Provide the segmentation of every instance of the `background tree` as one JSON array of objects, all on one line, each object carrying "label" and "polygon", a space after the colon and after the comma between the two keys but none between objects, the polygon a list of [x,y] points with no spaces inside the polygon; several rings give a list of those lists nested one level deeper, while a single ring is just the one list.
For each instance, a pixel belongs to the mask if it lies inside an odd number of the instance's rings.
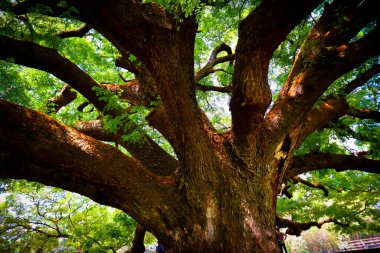
[{"label": "background tree", "polygon": [[[379,174],[379,135],[378,62],[380,35],[375,1],[266,1],[165,1],[161,3],[133,1],[77,1],[27,0],[18,2],[2,1],[0,46],[2,95],[0,102],[1,131],[0,176],[4,178],[25,179],[55,186],[87,196],[100,203],[119,208],[134,217],[139,223],[176,252],[279,252],[275,237],[275,226],[286,227],[289,234],[297,234],[306,229],[329,222],[345,227],[349,225],[377,228],[367,224],[375,224],[378,201],[376,195],[348,193],[362,190],[352,185],[355,181],[369,192],[378,191],[378,175],[370,175],[362,172]],[[314,196],[293,188],[301,186],[314,187],[313,193],[332,197],[331,201],[315,201]],[[280,208],[276,218],[277,193],[293,198],[279,201]],[[349,201],[350,212],[342,212],[340,200]],[[303,212],[288,208],[294,201],[304,207]],[[346,144],[355,139],[358,150]],[[230,100],[228,113],[226,100]]]},{"label": "background tree", "polygon": [[24,181],[18,181],[9,185],[8,192],[12,191],[12,194],[7,194],[6,199],[2,204],[0,211],[1,220],[0,221],[0,252],[28,252],[41,250],[41,252],[51,252],[52,250],[60,248],[70,252],[74,251],[79,252],[115,252],[124,246],[131,245],[136,224],[134,220],[123,212],[102,206],[96,204],[88,199],[72,193],[49,187],[43,187],[38,184],[31,185]]}]

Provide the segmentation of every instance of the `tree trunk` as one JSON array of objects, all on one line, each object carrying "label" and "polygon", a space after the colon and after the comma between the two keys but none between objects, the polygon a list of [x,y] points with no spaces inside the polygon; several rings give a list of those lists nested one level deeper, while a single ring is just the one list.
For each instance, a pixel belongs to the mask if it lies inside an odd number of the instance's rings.
[{"label": "tree trunk", "polygon": [[[249,167],[233,160],[233,154],[226,153],[223,160],[213,160],[208,156],[204,157],[201,168],[192,168],[192,171],[201,170],[208,171],[200,176],[192,175],[184,179],[183,193],[186,199],[186,203],[175,203],[177,209],[187,208],[186,213],[191,214],[178,220],[178,225],[175,220],[163,221],[167,224],[174,223],[172,228],[165,231],[152,231],[166,247],[174,252],[279,252],[275,236],[275,215],[277,191],[277,175],[271,167],[261,159],[256,159],[257,163]],[[208,153],[204,149],[202,153]],[[175,214],[168,217],[176,217]],[[219,149],[220,154],[224,151]]]}]

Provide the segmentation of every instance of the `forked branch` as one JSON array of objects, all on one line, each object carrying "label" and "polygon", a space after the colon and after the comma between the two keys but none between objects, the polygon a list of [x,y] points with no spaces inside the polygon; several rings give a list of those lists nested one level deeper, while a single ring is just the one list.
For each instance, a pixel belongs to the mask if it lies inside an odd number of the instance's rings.
[{"label": "forked branch", "polygon": [[[218,70],[214,69],[214,67],[218,64],[229,61],[231,65],[233,61],[234,60],[236,55],[232,54],[232,49],[227,45],[223,43],[222,43],[213,50],[210,56],[208,61],[205,65],[205,66],[200,69],[195,75],[194,79],[195,83],[197,83],[208,75]],[[219,57],[216,56],[223,51],[227,53],[227,56]]]},{"label": "forked branch", "polygon": [[[341,37],[327,38],[332,34],[331,30],[337,23],[343,25],[342,19],[336,19],[335,10],[331,12],[327,10],[317,23],[306,39],[294,64],[291,72],[286,83],[277,100],[271,110],[267,115],[268,129],[276,129],[273,133],[273,137],[285,134],[302,124],[315,103],[329,86],[337,79],[346,73],[359,66],[364,62],[380,53],[380,48],[377,46],[380,42],[380,29],[378,25],[374,27],[372,31],[368,32],[364,37],[352,42],[346,35],[340,34]],[[350,2],[345,10],[355,12],[355,3]],[[344,24],[351,29],[358,29],[350,24]],[[370,14],[369,17],[374,18]],[[291,107],[287,106],[291,103]]]},{"label": "forked branch", "polygon": [[306,137],[314,131],[325,127],[333,120],[345,115],[348,115],[365,119],[373,119],[378,121],[378,112],[373,111],[366,109],[360,109],[350,108],[344,97],[349,94],[357,88],[363,86],[373,77],[380,72],[380,65],[376,64],[370,68],[370,69],[359,75],[336,92],[337,95],[330,97],[317,107],[314,107],[308,114],[305,122],[297,128],[292,131],[293,135],[297,135],[297,142],[295,146],[296,148],[304,141]]},{"label": "forked branch", "polygon": [[235,142],[241,154],[250,153],[255,148],[252,140],[262,133],[258,130],[262,125],[260,124],[272,99],[271,92],[268,82],[268,77],[269,63],[274,51],[279,46],[294,27],[298,24],[322,1],[318,0],[304,1],[300,0],[294,1],[287,0],[277,2],[274,6],[272,1],[265,0],[240,23],[239,30],[239,39],[236,50],[236,55],[233,82],[233,88],[231,102],[232,126]]}]

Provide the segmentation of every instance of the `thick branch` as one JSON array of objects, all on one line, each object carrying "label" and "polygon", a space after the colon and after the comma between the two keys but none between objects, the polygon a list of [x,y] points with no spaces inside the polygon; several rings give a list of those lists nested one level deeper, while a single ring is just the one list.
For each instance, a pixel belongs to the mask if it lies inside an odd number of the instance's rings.
[{"label": "thick branch", "polygon": [[318,220],[319,221],[300,223],[296,222],[276,216],[276,222],[278,227],[281,228],[287,227],[286,233],[292,235],[300,236],[302,232],[307,230],[314,226],[321,228],[323,224],[329,223],[333,223],[340,226],[344,227],[348,227],[349,225],[348,224],[344,224],[340,222],[336,219],[329,217],[325,217]]},{"label": "thick branch", "polygon": [[[308,114],[305,122],[301,125],[293,130],[291,134],[293,136],[297,136],[297,142],[295,145],[296,148],[304,141],[307,136],[317,129],[321,129],[325,127],[333,120],[345,115],[356,116],[351,111],[355,112],[356,110],[353,108],[349,108],[349,105],[343,97],[347,95],[353,91],[357,88],[364,85],[374,76],[380,72],[380,65],[376,64],[370,68],[370,69],[359,75],[353,80],[345,85],[339,90],[337,92],[337,96],[328,99],[317,107],[313,108]],[[359,115],[363,118],[369,118],[376,119],[377,112],[369,111],[361,113],[357,111],[357,115]]]},{"label": "thick branch", "polygon": [[299,147],[306,138],[308,136],[317,129],[321,129],[327,126],[332,120],[340,117],[346,114],[348,110],[349,106],[347,102],[343,99],[330,98],[315,108],[310,111],[305,122],[293,130],[291,136],[295,136],[296,141],[294,144],[295,148]]},{"label": "thick branch", "polygon": [[345,85],[344,87],[337,92],[339,94],[337,95],[343,96],[347,95],[353,91],[357,88],[364,85],[365,84],[373,77],[379,73],[380,73],[380,64],[374,64],[370,69],[359,75],[353,80]]},{"label": "thick branch", "polygon": [[120,134],[115,134],[107,132],[103,129],[103,123],[99,120],[88,122],[81,122],[76,125],[76,129],[81,132],[94,138],[104,141],[115,142],[123,146],[131,153],[133,157],[140,161],[143,165],[151,170],[155,173],[159,175],[169,175],[173,174],[175,170],[179,167],[179,163],[152,140],[144,137],[137,143],[126,142],[122,140]]},{"label": "thick branch", "polygon": [[380,112],[367,109],[350,108],[347,113],[347,115],[362,119],[371,119],[379,123],[380,121]]},{"label": "thick branch", "polygon": [[53,109],[54,112],[58,112],[61,108],[65,106],[71,102],[76,99],[77,95],[76,92],[72,91],[70,86],[66,84],[61,90],[59,94],[53,98],[49,99],[49,102],[53,104],[48,105],[49,107]]},{"label": "thick branch", "polygon": [[324,193],[324,194],[327,198],[329,193],[325,186],[321,185],[322,184],[312,182],[305,180],[298,176],[294,176],[293,178],[292,176],[292,180],[297,183],[301,183],[307,186],[314,188],[321,189]]},{"label": "thick branch", "polygon": [[334,169],[339,172],[339,171],[352,170],[357,170],[372,173],[380,174],[380,160],[375,160],[359,157],[352,155],[334,154],[313,152],[308,154],[293,157],[293,160],[287,172],[286,177],[290,178],[306,172],[315,170],[324,169]]},{"label": "thick branch", "polygon": [[[197,28],[195,16],[182,17],[183,22],[177,22],[173,15],[165,10],[161,5],[154,3],[143,3],[131,0],[127,1],[115,0],[112,5],[107,0],[102,0],[89,3],[85,0],[69,0],[68,2],[78,9],[82,21],[91,25],[114,45],[124,57],[134,56],[136,65],[144,66],[145,70],[136,77],[143,83],[153,87],[162,104],[166,118],[170,118],[170,123],[164,126],[173,137],[171,143],[178,156],[185,155],[184,146],[188,154],[196,154],[201,157],[199,146],[210,145],[208,133],[204,129],[201,113],[195,97],[194,68],[194,45]],[[143,77],[147,71],[148,80]],[[198,135],[198,140],[192,137]],[[210,150],[208,146],[204,149]]]},{"label": "thick branch", "polygon": [[321,33],[324,38],[324,42],[326,46],[340,45],[347,42],[355,36],[364,27],[378,16],[377,6],[375,1],[369,1],[351,0],[350,2],[340,1],[334,1],[332,4],[326,3],[324,13],[318,22],[315,28],[317,30]]},{"label": "thick branch", "polygon": [[[65,126],[38,112],[0,100],[0,144],[0,177],[6,178],[27,179],[58,187],[90,197],[96,201],[122,209],[144,224],[151,224],[159,221],[158,216],[156,221],[146,220],[147,218],[140,215],[149,211],[153,217],[161,214],[157,210],[158,205],[154,201],[160,198],[160,202],[170,207],[173,200],[169,200],[170,195],[175,198],[174,192],[173,179],[156,177],[143,168],[139,163],[123,154],[118,149],[89,137]],[[164,224],[155,224],[159,227]],[[167,200],[164,196],[169,196]]]},{"label": "thick branch", "polygon": [[[258,7],[243,20],[239,27],[239,39],[236,51],[236,56],[233,83],[233,87],[231,103],[232,123],[233,131],[235,138],[235,143],[240,146],[239,150],[242,154],[251,152],[255,145],[254,139],[261,135],[260,131],[256,130],[260,128],[260,123],[271,101],[271,93],[267,78],[269,63],[273,53],[278,46],[286,37],[291,30],[298,24],[322,1],[318,0],[305,1],[299,0],[294,1],[290,0],[279,1],[275,4],[271,1],[264,0]],[[246,145],[251,146],[247,150]]]},{"label": "thick branch", "polygon": [[[103,84],[99,84],[77,66],[59,54],[56,50],[38,45],[30,42],[15,40],[4,36],[0,36],[0,56],[3,58],[7,58],[11,57],[14,61],[16,63],[46,71],[53,74],[70,85],[88,99],[98,110],[103,111],[107,103],[99,100],[93,88],[96,87],[101,88],[103,87],[116,93],[123,91],[121,96],[135,103],[145,103],[145,97],[141,97],[139,93],[139,83],[135,80],[123,85]],[[152,145],[153,141],[149,137],[144,135],[143,138],[145,138],[149,144],[146,145]],[[107,111],[110,114],[117,115],[119,112]],[[138,127],[134,125],[130,129],[134,129]],[[145,151],[140,148],[140,152],[142,153]],[[137,152],[136,148],[133,153]],[[171,166],[169,169],[174,170]],[[159,165],[154,166],[159,167]]]},{"label": "thick branch", "polygon": [[[316,101],[331,84],[339,77],[363,63],[363,62],[380,53],[380,48],[377,46],[380,42],[380,29],[378,26],[372,31],[362,38],[354,42],[345,44],[335,47],[325,47],[322,35],[318,29],[318,23],[317,28],[313,29],[302,47],[286,83],[278,99],[269,113],[266,118],[268,127],[273,133],[274,137],[284,134],[299,126],[304,122],[307,115]],[[325,20],[322,17],[320,23]]]},{"label": "thick branch", "polygon": [[86,24],[85,25],[79,28],[74,30],[64,31],[59,32],[54,35],[56,35],[62,39],[66,38],[75,37],[83,37],[90,31],[92,27],[90,25]]},{"label": "thick branch", "polygon": [[73,63],[58,53],[55,49],[44,47],[34,43],[25,41],[17,40],[4,36],[0,35],[0,56],[2,60],[11,59],[15,63],[45,71],[54,75],[68,84],[79,92],[84,96],[101,111],[105,107],[106,102],[98,100],[95,92],[92,88],[99,87],[98,83],[90,76]]}]

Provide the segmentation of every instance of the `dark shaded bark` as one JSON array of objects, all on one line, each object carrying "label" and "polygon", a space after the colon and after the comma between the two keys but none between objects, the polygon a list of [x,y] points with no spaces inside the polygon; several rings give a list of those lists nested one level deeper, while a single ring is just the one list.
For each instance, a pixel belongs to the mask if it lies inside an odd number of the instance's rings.
[{"label": "dark shaded bark", "polygon": [[137,224],[134,235],[134,238],[132,243],[132,247],[130,251],[132,253],[141,253],[145,252],[144,239],[145,234],[146,230],[141,224]]}]

